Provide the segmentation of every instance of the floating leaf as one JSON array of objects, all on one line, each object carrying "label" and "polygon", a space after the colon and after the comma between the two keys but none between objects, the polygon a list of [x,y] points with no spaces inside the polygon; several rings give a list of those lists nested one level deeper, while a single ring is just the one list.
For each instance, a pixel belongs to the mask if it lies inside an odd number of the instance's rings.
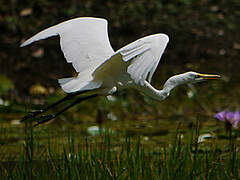
[{"label": "floating leaf", "polygon": [[20,125],[21,124],[20,120],[11,120],[11,124],[14,125]]},{"label": "floating leaf", "polygon": [[31,8],[27,8],[20,11],[20,16],[27,16],[32,14],[32,9]]},{"label": "floating leaf", "polygon": [[43,56],[44,54],[44,49],[42,48],[40,48],[38,49],[32,53],[32,56],[36,58],[39,58]]},{"label": "floating leaf", "polygon": [[97,126],[90,126],[87,131],[88,131],[89,134],[93,136],[101,134],[100,133],[100,128]]},{"label": "floating leaf", "polygon": [[14,89],[14,85],[10,79],[5,76],[0,74],[0,96],[7,93],[9,91],[13,89]]},{"label": "floating leaf", "polygon": [[233,48],[236,49],[240,50],[240,43],[236,43],[236,41],[233,45]]},{"label": "floating leaf", "polygon": [[31,95],[44,95],[48,94],[48,93],[47,89],[43,86],[39,84],[35,84],[37,85],[33,85],[30,89],[30,91],[29,91]]},{"label": "floating leaf", "polygon": [[203,134],[198,137],[198,143],[200,143],[206,141],[208,139],[209,139],[213,137],[212,134],[208,133],[204,134]]},{"label": "floating leaf", "polygon": [[116,115],[112,112],[111,112],[107,114],[107,118],[113,121],[116,121],[118,119]]}]

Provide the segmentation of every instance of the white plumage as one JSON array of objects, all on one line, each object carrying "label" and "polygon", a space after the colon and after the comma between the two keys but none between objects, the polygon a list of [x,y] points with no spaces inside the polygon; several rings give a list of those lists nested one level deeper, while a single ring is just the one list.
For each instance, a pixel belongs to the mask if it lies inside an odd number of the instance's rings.
[{"label": "white plumage", "polygon": [[53,36],[59,35],[61,48],[68,63],[72,63],[73,66],[78,73],[78,77],[59,79],[59,83],[64,91],[69,94],[64,98],[45,108],[37,111],[31,112],[20,121],[23,121],[41,114],[47,111],[51,108],[78,94],[93,90],[93,94],[88,96],[80,97],[74,102],[55,114],[44,115],[40,116],[43,120],[38,122],[35,126],[48,121],[58,116],[62,113],[76,104],[99,95],[107,95],[115,93],[116,91],[130,87],[134,88],[157,100],[163,100],[169,96],[171,90],[177,86],[182,84],[199,82],[203,80],[212,79],[219,79],[220,75],[214,75],[202,74],[194,72],[188,72],[170,77],[164,85],[162,90],[158,90],[150,85],[151,79],[157,67],[163,53],[169,40],[168,36],[164,34],[156,34],[144,37],[131,43],[115,52],[112,48],[109,41],[107,27],[107,20],[99,18],[84,17],[74,19],[61,23],[40,32],[22,44],[21,47],[25,46],[33,42]]},{"label": "white plumage", "polygon": [[[36,41],[53,36],[59,35],[61,48],[68,63],[72,63],[73,66],[78,73],[78,77],[60,79],[59,82],[63,90],[68,93],[79,91],[94,89],[102,87],[110,90],[119,84],[126,84],[130,79],[128,79],[126,74],[129,74],[134,83],[143,85],[146,79],[150,82],[154,72],[156,69],[160,59],[169,40],[167,35],[163,34],[157,34],[144,37],[122,48],[115,52],[112,48],[109,40],[107,26],[107,20],[100,18],[82,17],[67,21],[51,27],[40,32],[23,43],[21,47],[28,45]],[[104,69],[104,72],[96,73],[100,69]],[[115,70],[123,74],[112,73]],[[125,83],[123,77],[127,79]],[[101,76],[102,78],[98,77],[97,75]],[[122,82],[116,82],[118,81],[124,81]]]},{"label": "white plumage", "polygon": [[150,82],[162,55],[169,40],[168,36],[164,34],[154,34],[156,35],[152,35],[144,37],[124,47],[116,52],[122,54],[122,58],[125,62],[133,60],[132,61],[127,70],[127,71],[131,76],[132,80],[133,78],[136,83],[141,83],[142,86],[143,84],[149,74],[148,81]]}]

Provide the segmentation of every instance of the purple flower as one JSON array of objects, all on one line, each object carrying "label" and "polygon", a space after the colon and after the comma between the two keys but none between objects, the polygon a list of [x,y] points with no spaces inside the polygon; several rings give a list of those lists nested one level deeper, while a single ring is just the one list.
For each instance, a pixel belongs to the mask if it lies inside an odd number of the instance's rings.
[{"label": "purple flower", "polygon": [[221,121],[225,122],[226,116],[226,114],[230,111],[223,111],[221,112],[220,112],[216,114],[215,114],[214,118],[215,118]]},{"label": "purple flower", "polygon": [[223,112],[220,112],[214,115],[215,118],[232,126],[235,128],[238,128],[238,124],[240,121],[240,113],[239,111],[235,112],[225,111],[221,111]]}]

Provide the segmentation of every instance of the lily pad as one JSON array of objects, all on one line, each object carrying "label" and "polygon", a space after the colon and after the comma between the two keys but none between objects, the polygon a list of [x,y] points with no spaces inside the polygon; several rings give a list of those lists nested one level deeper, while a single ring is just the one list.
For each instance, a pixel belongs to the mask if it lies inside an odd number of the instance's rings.
[{"label": "lily pad", "polygon": [[14,85],[12,81],[7,77],[1,74],[0,75],[0,96],[1,96],[8,93],[10,90],[14,89]]},{"label": "lily pad", "polygon": [[47,95],[48,94],[48,90],[43,86],[39,84],[36,84],[32,86],[29,91],[31,95]]}]

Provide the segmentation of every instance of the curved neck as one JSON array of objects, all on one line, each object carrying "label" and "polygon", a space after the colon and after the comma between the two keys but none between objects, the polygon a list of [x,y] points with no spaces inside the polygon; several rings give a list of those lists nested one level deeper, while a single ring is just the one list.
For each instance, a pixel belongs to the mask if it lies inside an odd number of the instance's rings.
[{"label": "curved neck", "polygon": [[159,90],[155,89],[152,85],[151,87],[151,84],[146,81],[145,81],[143,86],[139,85],[136,85],[133,87],[147,95],[156,100],[161,101],[168,97],[170,92],[171,91],[166,91],[165,89]]},{"label": "curved neck", "polygon": [[188,76],[187,78],[186,73],[183,74],[175,75],[169,78],[165,83],[163,87],[163,89],[169,92],[170,94],[170,91],[176,87],[176,86],[187,83],[188,81],[189,83]]},{"label": "curved neck", "polygon": [[145,81],[143,86],[139,85],[135,85],[135,88],[141,91],[145,94],[156,100],[162,101],[163,100],[168,97],[172,89],[181,84],[182,84],[186,83],[186,79],[182,77],[184,75],[180,74],[182,75],[176,75],[169,78],[165,83],[162,90],[158,90],[154,88],[151,84],[146,81]]}]

